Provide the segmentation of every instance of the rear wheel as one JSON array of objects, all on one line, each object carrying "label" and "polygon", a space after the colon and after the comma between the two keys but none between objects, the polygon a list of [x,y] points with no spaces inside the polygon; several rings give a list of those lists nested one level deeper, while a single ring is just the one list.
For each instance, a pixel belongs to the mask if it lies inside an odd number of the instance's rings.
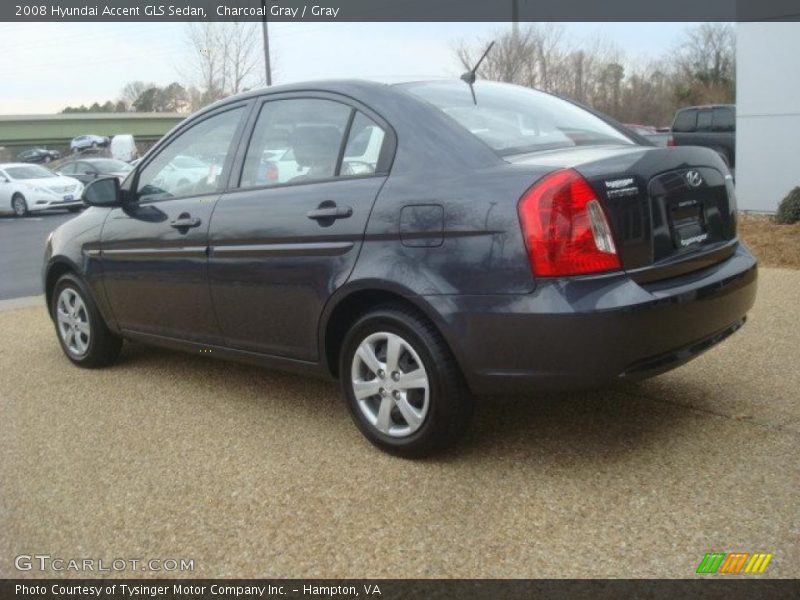
[{"label": "rear wheel", "polygon": [[76,213],[80,211],[80,207],[76,207],[69,207],[68,210],[71,213]]},{"label": "rear wheel", "polygon": [[56,284],[52,298],[51,312],[54,321],[59,342],[66,356],[75,364],[82,367],[99,367],[113,364],[118,357],[122,346],[122,339],[110,332],[84,284],[76,275],[69,273],[62,276]]},{"label": "rear wheel", "polygon": [[12,198],[12,208],[14,213],[16,217],[23,217],[27,216],[28,212],[28,208],[26,200],[22,194],[16,193]]},{"label": "rear wheel", "polygon": [[424,318],[402,307],[386,306],[371,311],[356,322],[345,337],[339,371],[346,401],[354,421],[364,435],[376,446],[389,453],[406,457],[420,457],[432,454],[455,442],[465,432],[472,414],[473,402],[453,357],[437,330]]}]

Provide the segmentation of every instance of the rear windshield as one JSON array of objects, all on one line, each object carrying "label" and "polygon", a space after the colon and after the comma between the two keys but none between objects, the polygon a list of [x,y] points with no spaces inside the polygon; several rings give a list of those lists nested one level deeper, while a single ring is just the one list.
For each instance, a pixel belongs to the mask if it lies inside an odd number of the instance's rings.
[{"label": "rear windshield", "polygon": [[587,111],[569,102],[539,91],[514,85],[481,81],[474,83],[475,101],[466,82],[427,82],[404,84],[401,87],[436,106],[473,134],[482,140],[502,156],[559,148],[578,146],[614,144],[634,144],[632,140],[611,125]]}]

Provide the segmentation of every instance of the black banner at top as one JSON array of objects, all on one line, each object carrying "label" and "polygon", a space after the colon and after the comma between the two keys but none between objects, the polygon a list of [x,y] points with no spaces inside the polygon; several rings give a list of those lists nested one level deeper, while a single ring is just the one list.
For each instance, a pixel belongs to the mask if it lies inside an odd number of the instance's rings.
[{"label": "black banner at top", "polygon": [[18,22],[135,21],[247,21],[308,22],[535,22],[559,21],[608,22],[667,22],[800,20],[800,2],[796,0],[310,0],[176,0],[165,2],[146,0],[4,0],[0,5],[0,21]]}]

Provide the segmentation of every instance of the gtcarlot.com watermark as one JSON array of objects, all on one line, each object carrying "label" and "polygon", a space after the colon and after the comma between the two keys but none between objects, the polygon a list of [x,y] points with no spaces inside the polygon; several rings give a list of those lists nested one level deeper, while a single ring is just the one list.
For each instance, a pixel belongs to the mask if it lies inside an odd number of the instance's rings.
[{"label": "gtcarlot.com watermark", "polygon": [[15,557],[14,566],[19,571],[102,573],[119,572],[139,572],[143,571],[162,572],[186,572],[194,570],[194,559],[176,558],[114,558],[110,559],[96,558],[72,558],[56,557],[45,554],[22,554]]}]

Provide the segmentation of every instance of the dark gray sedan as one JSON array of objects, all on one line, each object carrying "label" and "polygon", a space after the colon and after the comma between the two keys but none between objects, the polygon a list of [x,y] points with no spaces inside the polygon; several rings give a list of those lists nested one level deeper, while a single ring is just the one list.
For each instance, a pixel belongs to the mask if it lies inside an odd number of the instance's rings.
[{"label": "dark gray sedan", "polygon": [[47,241],[43,276],[47,302],[64,355],[79,366],[95,367],[113,364],[125,339],[340,380],[353,421],[369,440],[386,451],[405,456],[428,455],[458,438],[469,422],[475,396],[583,388],[656,375],[692,359],[742,327],[756,294],[756,262],[737,238],[734,190],[728,168],[716,152],[703,148],[659,148],[643,144],[623,126],[556,97],[530,89],[496,83],[424,82],[390,86],[354,80],[271,87],[226,99],[185,120],[158,143],[125,179],[99,178],[88,186],[83,199],[92,208],[57,229]]}]

